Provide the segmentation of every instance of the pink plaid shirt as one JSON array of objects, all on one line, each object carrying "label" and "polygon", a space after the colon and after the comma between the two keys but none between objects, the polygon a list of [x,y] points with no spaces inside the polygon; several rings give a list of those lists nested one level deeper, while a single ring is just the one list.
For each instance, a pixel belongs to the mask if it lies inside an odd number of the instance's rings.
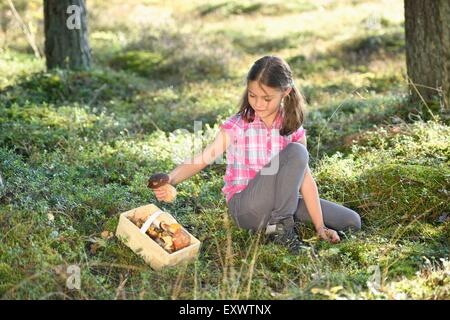
[{"label": "pink plaid shirt", "polygon": [[280,135],[279,131],[281,128],[283,115],[278,113],[271,127],[269,129],[259,116],[255,115],[254,122],[248,123],[242,118],[240,114],[236,114],[226,119],[220,126],[229,134],[231,141],[226,153],[227,168],[224,178],[225,186],[222,188],[227,204],[235,193],[240,192],[246,188],[249,182],[268,162],[291,142],[297,142],[304,136],[305,132],[302,126],[292,134],[285,136]]}]

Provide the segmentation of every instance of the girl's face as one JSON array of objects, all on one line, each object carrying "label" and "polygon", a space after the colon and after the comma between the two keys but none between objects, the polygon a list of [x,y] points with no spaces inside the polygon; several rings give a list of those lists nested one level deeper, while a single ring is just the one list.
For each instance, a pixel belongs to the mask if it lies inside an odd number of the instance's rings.
[{"label": "girl's face", "polygon": [[257,81],[249,81],[248,88],[248,100],[250,105],[258,116],[262,118],[266,118],[271,116],[275,114],[279,109],[282,98],[288,95],[291,89],[289,88],[283,92],[278,89],[273,88],[267,86],[263,84],[260,85]]}]

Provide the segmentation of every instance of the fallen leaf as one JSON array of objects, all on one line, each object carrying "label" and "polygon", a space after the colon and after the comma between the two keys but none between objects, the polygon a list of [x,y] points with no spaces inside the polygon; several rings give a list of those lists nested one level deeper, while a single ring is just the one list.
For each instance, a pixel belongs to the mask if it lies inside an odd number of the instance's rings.
[{"label": "fallen leaf", "polygon": [[113,237],[113,233],[109,231],[106,230],[102,232],[101,235],[102,238],[107,240]]},{"label": "fallen leaf", "polygon": [[98,252],[96,251],[102,246],[98,243],[94,243],[90,245],[90,252],[93,256],[94,255]]},{"label": "fallen leaf", "polygon": [[105,239],[97,238],[89,238],[88,241],[91,242],[90,247],[89,245],[89,250],[92,255],[95,255],[100,248],[105,247],[106,247],[106,241]]}]

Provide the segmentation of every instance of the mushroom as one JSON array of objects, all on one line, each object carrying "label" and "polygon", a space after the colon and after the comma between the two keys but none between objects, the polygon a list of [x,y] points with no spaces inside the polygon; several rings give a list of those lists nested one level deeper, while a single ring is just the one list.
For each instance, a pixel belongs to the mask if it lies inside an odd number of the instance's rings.
[{"label": "mushroom", "polygon": [[174,240],[171,236],[167,235],[168,236],[162,236],[162,240],[164,241],[164,247],[163,247],[167,252],[172,253],[174,250],[174,245],[173,240]]},{"label": "mushroom", "polygon": [[160,187],[168,183],[169,183],[170,178],[168,174],[164,173],[155,173],[157,174],[153,174],[149,179],[148,183],[148,187],[155,189]]},{"label": "mushroom", "polygon": [[179,228],[175,233],[172,240],[173,242],[173,246],[175,250],[176,251],[186,247],[190,245],[190,238],[189,234],[185,231],[183,229]]},{"label": "mushroom", "polygon": [[181,225],[177,223],[167,224],[169,223],[162,222],[160,226],[162,229],[168,232],[173,235],[174,234],[181,228]]},{"label": "mushroom", "polygon": [[151,225],[147,231],[147,234],[152,238],[154,238],[152,239],[158,238],[160,237],[160,233],[152,226]]},{"label": "mushroom", "polygon": [[151,176],[148,181],[148,187],[152,189],[162,188],[166,191],[166,195],[162,200],[166,202],[172,202],[174,201],[176,197],[176,192],[177,194],[175,187],[173,186],[169,183],[170,179],[169,175],[165,173],[156,173]]}]

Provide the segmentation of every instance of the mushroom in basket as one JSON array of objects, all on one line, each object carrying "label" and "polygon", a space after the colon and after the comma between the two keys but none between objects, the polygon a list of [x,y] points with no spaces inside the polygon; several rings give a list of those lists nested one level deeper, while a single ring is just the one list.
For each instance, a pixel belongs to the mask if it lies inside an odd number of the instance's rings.
[{"label": "mushroom in basket", "polygon": [[171,235],[172,239],[172,246],[174,251],[177,251],[186,247],[190,245],[190,237],[188,233],[182,229],[181,225],[176,223],[171,224],[161,223],[161,228],[166,231]]}]

